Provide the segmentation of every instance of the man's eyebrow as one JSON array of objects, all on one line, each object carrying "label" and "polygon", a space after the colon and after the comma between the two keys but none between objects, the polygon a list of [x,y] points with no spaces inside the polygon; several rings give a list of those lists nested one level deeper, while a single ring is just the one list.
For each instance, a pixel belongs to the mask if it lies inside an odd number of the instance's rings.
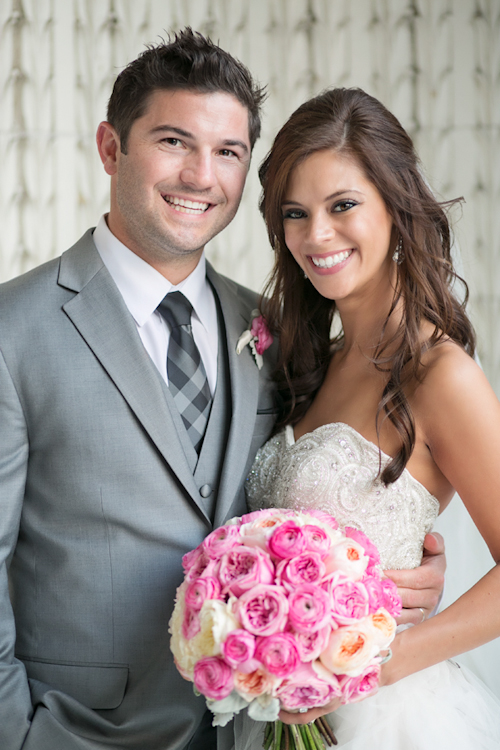
[{"label": "man's eyebrow", "polygon": [[[162,132],[174,133],[185,138],[191,139],[195,139],[195,137],[192,133],[181,128],[166,124],[162,124],[155,127],[150,131],[153,135]],[[222,142],[221,146],[234,147],[240,147],[247,155],[249,152],[249,148],[245,142],[235,139],[227,139]]]},{"label": "man's eyebrow", "polygon": [[180,128],[166,124],[162,124],[164,125],[159,125],[153,128],[150,132],[154,134],[162,132],[172,132],[177,134],[186,138],[194,138],[193,134]]}]

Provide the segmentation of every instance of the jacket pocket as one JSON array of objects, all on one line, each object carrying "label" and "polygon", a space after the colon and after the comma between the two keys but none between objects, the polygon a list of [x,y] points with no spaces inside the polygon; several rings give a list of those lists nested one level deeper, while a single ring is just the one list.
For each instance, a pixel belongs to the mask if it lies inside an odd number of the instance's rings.
[{"label": "jacket pocket", "polygon": [[42,682],[59,691],[67,694],[89,708],[96,709],[114,709],[120,705],[124,696],[128,678],[128,667],[124,665],[99,665],[56,663],[40,660],[18,657],[23,661],[29,678]]}]

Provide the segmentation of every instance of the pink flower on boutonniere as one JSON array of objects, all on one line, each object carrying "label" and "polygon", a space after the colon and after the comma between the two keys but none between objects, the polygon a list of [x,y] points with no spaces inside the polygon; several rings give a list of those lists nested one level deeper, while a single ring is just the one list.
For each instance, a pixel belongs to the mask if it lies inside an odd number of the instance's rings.
[{"label": "pink flower on boutonniere", "polygon": [[262,356],[266,349],[270,347],[273,342],[273,337],[268,328],[265,320],[258,310],[252,310],[250,327],[242,333],[238,340],[236,350],[238,355],[242,352],[245,346],[249,345],[256,361],[258,368],[261,369],[263,365],[263,361]]}]

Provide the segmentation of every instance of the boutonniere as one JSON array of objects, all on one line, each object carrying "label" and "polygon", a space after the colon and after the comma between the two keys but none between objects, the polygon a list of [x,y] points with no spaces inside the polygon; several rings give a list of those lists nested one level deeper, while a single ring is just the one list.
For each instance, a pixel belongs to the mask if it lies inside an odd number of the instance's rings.
[{"label": "boutonniere", "polygon": [[266,349],[270,347],[273,342],[273,337],[269,331],[267,324],[263,316],[261,315],[259,310],[253,310],[251,314],[251,320],[249,328],[242,333],[238,340],[236,350],[238,356],[242,352],[245,346],[249,345],[254,357],[259,370],[263,367],[263,358],[262,356]]}]

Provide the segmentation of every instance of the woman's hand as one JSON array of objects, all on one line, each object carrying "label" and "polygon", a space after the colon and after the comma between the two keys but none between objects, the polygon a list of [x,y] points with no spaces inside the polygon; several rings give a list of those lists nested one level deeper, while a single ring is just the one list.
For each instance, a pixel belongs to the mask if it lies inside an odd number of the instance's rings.
[{"label": "woman's hand", "polygon": [[338,709],[342,704],[340,698],[336,698],[324,706],[317,708],[313,708],[303,713],[290,712],[283,710],[280,711],[279,718],[284,724],[307,724],[324,715],[332,712]]}]

